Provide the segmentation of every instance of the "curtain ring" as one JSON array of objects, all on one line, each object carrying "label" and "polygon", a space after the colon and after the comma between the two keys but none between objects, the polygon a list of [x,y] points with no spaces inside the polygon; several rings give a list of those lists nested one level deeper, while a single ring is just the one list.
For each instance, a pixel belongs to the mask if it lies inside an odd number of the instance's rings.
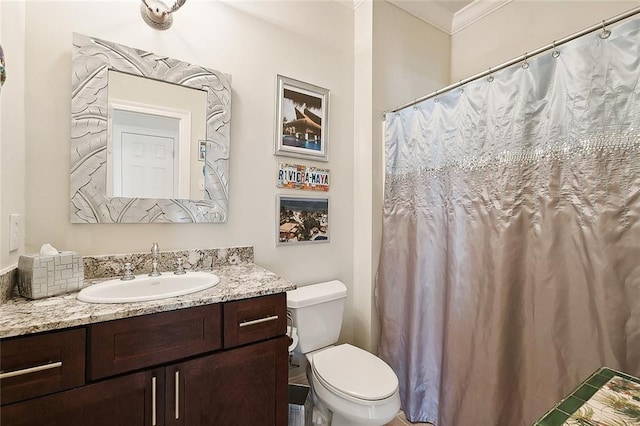
[{"label": "curtain ring", "polygon": [[438,92],[436,89],[434,96],[434,101],[435,103],[439,103]]},{"label": "curtain ring", "polygon": [[494,81],[494,78],[492,74],[492,70],[493,69],[489,68],[489,76],[487,77],[487,81],[491,83],[492,82]]},{"label": "curtain ring", "polygon": [[525,69],[529,68],[529,64],[527,60],[527,53],[525,53],[523,57],[524,58],[523,61],[522,65],[521,65],[523,69]]},{"label": "curtain ring", "polygon": [[560,52],[556,49],[556,43],[554,39],[553,44],[553,48],[552,57],[554,58],[558,58],[560,56]]},{"label": "curtain ring", "polygon": [[606,29],[605,25],[605,21],[603,19],[602,24],[602,31],[599,36],[602,39],[606,39],[611,35],[611,31]]},{"label": "curtain ring", "polygon": [[460,93],[464,93],[464,89],[463,87],[462,80],[459,81]]},{"label": "curtain ring", "polygon": [[417,98],[415,99],[414,100],[413,105],[413,109],[416,110],[417,110],[417,106],[418,100]]}]

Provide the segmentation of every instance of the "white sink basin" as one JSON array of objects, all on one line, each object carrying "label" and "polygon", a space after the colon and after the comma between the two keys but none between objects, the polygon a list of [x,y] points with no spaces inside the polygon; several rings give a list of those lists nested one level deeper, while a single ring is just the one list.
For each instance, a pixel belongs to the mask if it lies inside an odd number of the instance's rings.
[{"label": "white sink basin", "polygon": [[78,300],[91,303],[122,303],[146,301],[174,297],[200,291],[214,286],[219,283],[220,279],[217,275],[211,273],[194,271],[179,276],[168,271],[157,277],[150,277],[146,275],[136,275],[135,279],[127,281],[115,279],[96,284],[81,290],[77,296]]}]

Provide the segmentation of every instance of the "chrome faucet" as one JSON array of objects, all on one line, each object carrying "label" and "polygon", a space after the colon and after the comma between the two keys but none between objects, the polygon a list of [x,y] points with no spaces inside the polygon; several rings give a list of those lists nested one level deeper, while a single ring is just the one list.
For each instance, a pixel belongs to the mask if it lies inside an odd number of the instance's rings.
[{"label": "chrome faucet", "polygon": [[152,261],[152,270],[149,276],[154,277],[161,275],[161,274],[158,270],[158,262],[159,250],[158,243],[154,242],[151,249]]}]

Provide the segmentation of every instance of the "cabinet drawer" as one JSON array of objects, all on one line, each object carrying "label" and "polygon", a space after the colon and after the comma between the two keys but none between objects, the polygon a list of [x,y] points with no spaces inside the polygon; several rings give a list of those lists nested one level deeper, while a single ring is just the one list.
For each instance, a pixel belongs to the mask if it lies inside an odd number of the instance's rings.
[{"label": "cabinet drawer", "polygon": [[286,334],[286,292],[274,295],[266,296],[224,303],[223,309],[224,327],[224,347],[229,348],[277,336]]},{"label": "cabinet drawer", "polygon": [[121,373],[169,362],[221,348],[221,335],[220,304],[210,305],[106,322],[90,325],[88,329],[88,365],[87,374],[89,379],[93,380]]},{"label": "cabinet drawer", "polygon": [[5,340],[1,341],[0,362],[1,369],[0,380],[0,390],[2,397],[2,405],[83,385],[85,370],[85,329],[76,329],[52,333],[20,337]]}]

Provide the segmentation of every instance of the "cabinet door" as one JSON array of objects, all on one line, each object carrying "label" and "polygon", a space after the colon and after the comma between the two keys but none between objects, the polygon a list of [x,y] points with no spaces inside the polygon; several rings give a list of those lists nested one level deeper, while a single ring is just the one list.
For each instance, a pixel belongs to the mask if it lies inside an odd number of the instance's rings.
[{"label": "cabinet door", "polygon": [[171,366],[166,368],[167,391],[166,396],[166,426],[218,426],[283,426],[287,425],[288,406],[287,397],[287,336],[278,338],[207,356]]},{"label": "cabinet door", "polygon": [[43,397],[4,406],[0,412],[0,424],[10,426],[90,426],[162,426],[164,422],[164,369],[155,369],[101,382]]}]

